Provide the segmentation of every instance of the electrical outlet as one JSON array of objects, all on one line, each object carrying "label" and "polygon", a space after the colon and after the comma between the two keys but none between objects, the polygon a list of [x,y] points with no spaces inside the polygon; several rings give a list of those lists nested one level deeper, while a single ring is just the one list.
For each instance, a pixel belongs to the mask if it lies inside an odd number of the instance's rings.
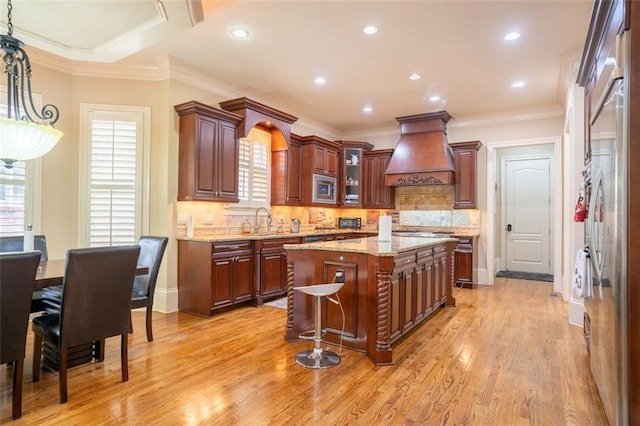
[{"label": "electrical outlet", "polygon": [[204,218],[203,224],[208,225],[212,225],[214,223],[214,219],[213,216],[208,216]]},{"label": "electrical outlet", "polygon": [[178,219],[178,224],[186,224],[187,220],[186,216],[179,216]]},{"label": "electrical outlet", "polygon": [[344,270],[338,269],[337,268],[335,275],[334,283],[344,283],[345,281]]}]

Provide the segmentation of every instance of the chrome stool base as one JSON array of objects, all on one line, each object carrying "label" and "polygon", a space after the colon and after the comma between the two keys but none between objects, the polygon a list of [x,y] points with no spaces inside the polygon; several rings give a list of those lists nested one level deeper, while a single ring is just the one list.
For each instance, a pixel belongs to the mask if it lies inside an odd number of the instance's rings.
[{"label": "chrome stool base", "polygon": [[330,284],[324,284],[308,286],[294,287],[294,289],[310,295],[314,296],[315,312],[314,345],[313,349],[301,352],[296,355],[296,362],[303,367],[315,369],[324,369],[332,367],[339,364],[341,360],[340,356],[336,352],[321,349],[322,329],[321,297],[335,293],[340,290],[345,283],[332,283]]},{"label": "chrome stool base", "polygon": [[315,349],[314,349],[301,352],[296,355],[296,362],[303,367],[315,369],[323,369],[330,368],[340,363],[341,359],[337,353],[330,351],[321,349],[318,351]]}]

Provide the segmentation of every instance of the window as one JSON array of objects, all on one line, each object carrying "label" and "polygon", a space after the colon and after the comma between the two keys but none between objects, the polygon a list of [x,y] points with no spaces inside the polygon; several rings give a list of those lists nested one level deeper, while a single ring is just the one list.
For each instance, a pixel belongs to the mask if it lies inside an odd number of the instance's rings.
[{"label": "window", "polygon": [[148,206],[147,181],[148,159],[149,109],[142,107],[116,107],[81,105],[81,124],[83,137],[81,141],[81,187],[79,245],[91,247],[134,244],[139,236],[147,232],[148,224],[143,219]]},{"label": "window", "polygon": [[[34,230],[39,231],[40,215],[39,209],[40,191],[40,182],[39,178],[40,166],[40,159],[36,159],[26,162],[15,162],[13,168],[7,169],[0,161],[0,236],[9,236],[22,235],[28,224],[32,225]],[[0,103],[0,117],[6,117],[7,111],[5,103]],[[38,108],[41,104],[41,95],[33,94],[34,103]],[[4,101],[6,97],[6,86],[1,86],[0,91],[0,100]]]},{"label": "window", "polygon": [[254,128],[250,132],[247,138],[241,138],[239,145],[239,184],[238,193],[240,201],[238,205],[246,207],[258,207],[263,206],[268,208],[270,205],[270,157],[271,153],[270,140],[270,133],[260,130]]}]

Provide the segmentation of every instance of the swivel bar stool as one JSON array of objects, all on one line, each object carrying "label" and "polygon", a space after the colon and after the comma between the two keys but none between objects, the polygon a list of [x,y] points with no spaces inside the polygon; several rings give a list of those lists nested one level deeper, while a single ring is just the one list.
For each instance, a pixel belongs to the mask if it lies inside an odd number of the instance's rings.
[{"label": "swivel bar stool", "polygon": [[314,296],[315,308],[315,333],[313,338],[315,347],[311,350],[302,351],[296,355],[296,362],[301,365],[308,368],[319,369],[330,368],[340,363],[341,359],[337,353],[327,350],[323,350],[321,347],[322,327],[321,298],[338,292],[345,283],[332,283],[330,284],[323,284],[307,286],[294,287],[294,289],[309,295]]}]

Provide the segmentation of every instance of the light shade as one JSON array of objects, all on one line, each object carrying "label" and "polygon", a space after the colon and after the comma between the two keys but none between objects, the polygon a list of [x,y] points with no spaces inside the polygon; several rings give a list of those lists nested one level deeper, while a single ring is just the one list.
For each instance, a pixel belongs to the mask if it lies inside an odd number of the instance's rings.
[{"label": "light shade", "polygon": [[19,120],[4,118],[0,118],[0,160],[4,161],[6,166],[10,167],[13,162],[33,159],[42,156],[52,149],[64,134],[51,126],[27,122]]}]

